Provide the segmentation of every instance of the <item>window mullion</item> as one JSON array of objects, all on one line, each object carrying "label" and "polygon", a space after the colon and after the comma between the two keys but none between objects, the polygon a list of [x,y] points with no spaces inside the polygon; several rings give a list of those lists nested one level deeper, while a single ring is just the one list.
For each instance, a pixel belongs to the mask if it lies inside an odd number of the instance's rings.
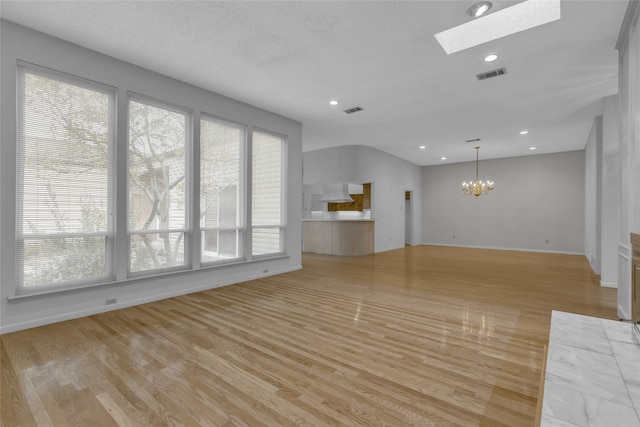
[{"label": "window mullion", "polygon": [[191,264],[194,269],[200,268],[201,262],[201,243],[200,216],[201,212],[199,195],[201,190],[200,175],[200,164],[201,146],[200,142],[201,138],[201,123],[200,112],[196,111],[193,115],[193,120],[191,144],[191,156],[190,156],[192,184],[190,194],[192,195],[190,206],[191,212],[190,243],[190,254]]},{"label": "window mullion", "polygon": [[128,203],[128,125],[128,98],[125,90],[119,89],[117,99],[117,123],[121,124],[117,127],[116,160],[115,170],[116,178],[116,200],[114,224],[115,226],[115,259],[116,281],[126,280],[128,274],[129,256],[129,237],[127,233]]},{"label": "window mullion", "polygon": [[244,164],[246,173],[245,175],[246,181],[246,193],[245,198],[246,208],[245,212],[246,230],[244,242],[248,261],[253,259],[253,247],[252,243],[253,229],[253,214],[252,216],[253,208],[253,169],[252,165],[253,153],[253,138],[254,132],[252,128],[247,136],[247,150]]}]

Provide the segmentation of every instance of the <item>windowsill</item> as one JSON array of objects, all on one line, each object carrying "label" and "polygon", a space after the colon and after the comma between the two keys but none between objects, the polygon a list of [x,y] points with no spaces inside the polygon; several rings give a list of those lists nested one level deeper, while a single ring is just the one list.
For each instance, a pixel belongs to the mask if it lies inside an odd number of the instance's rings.
[{"label": "windowsill", "polygon": [[240,265],[248,265],[281,259],[286,259],[290,256],[286,253],[272,256],[262,256],[259,258],[248,261],[244,260],[235,262],[227,262],[203,266],[197,269],[189,268],[177,270],[173,270],[155,274],[130,277],[119,281],[113,281],[90,284],[72,287],[58,288],[23,294],[7,297],[8,302],[64,293],[82,291],[93,288],[125,285],[149,279],[158,278],[164,278],[174,276],[178,276],[198,272],[223,269],[229,267],[236,267]]}]

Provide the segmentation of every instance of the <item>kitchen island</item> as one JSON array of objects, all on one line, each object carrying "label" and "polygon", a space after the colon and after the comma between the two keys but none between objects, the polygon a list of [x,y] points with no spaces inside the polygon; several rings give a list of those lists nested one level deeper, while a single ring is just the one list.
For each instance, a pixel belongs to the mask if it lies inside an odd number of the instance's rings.
[{"label": "kitchen island", "polygon": [[303,252],[307,252],[321,254],[327,254],[341,256],[354,256],[369,255],[374,253],[374,220],[368,219],[303,219]]}]

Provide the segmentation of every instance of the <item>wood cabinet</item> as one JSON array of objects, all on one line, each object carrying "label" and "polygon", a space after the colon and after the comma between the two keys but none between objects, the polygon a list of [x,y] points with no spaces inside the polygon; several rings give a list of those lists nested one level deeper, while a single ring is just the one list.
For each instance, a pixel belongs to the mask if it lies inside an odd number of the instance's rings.
[{"label": "wood cabinet", "polygon": [[355,201],[351,202],[333,203],[329,202],[327,210],[331,212],[340,211],[362,211],[366,209],[371,209],[371,184],[366,182],[363,186],[363,194],[350,194],[351,198]]},{"label": "wood cabinet", "polygon": [[350,194],[350,196],[353,200],[353,202],[341,202],[335,203],[329,201],[327,210],[330,212],[345,211],[363,211],[364,207],[363,200],[363,194]]}]

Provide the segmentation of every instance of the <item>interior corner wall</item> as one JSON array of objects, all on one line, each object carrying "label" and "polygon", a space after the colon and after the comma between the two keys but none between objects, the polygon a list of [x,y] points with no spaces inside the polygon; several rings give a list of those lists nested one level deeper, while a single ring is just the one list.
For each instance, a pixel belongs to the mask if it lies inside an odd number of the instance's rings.
[{"label": "interior corner wall", "polygon": [[640,25],[640,2],[630,0],[616,47],[619,51],[619,113],[620,117],[619,160],[619,217],[617,238],[618,272],[617,312],[619,319],[632,319],[632,251],[630,241],[630,232],[640,233]]},{"label": "interior corner wall", "polygon": [[601,220],[600,240],[601,244],[601,253],[600,257],[601,263],[600,273],[601,277],[601,286],[618,288],[618,257],[617,253],[620,203],[620,166],[619,150],[620,136],[620,129],[619,98],[617,94],[603,99],[602,142],[601,171],[602,188],[601,195],[601,202],[599,207]]},{"label": "interior corner wall", "polygon": [[375,221],[374,242],[374,251],[377,253],[405,247],[405,191],[411,191],[414,197],[413,206],[412,241],[416,244],[420,242],[421,230],[421,171],[419,166],[373,148],[364,146],[350,145],[311,151],[303,153],[304,185],[340,183],[372,183],[372,217]]},{"label": "interior corner wall", "polygon": [[[301,123],[156,73],[4,20],[0,20],[0,92],[1,124],[0,143],[0,270],[0,334],[115,309],[294,270],[301,268],[301,261],[302,127]],[[175,273],[163,276],[142,278],[118,283],[9,300],[15,296],[16,180],[16,65],[18,60],[35,64],[118,88],[117,98],[126,104],[127,91],[143,94],[176,105],[192,108],[194,120],[198,119],[200,112],[205,112],[234,122],[275,132],[287,136],[286,211],[287,225],[286,240],[287,256],[213,268]],[[126,148],[126,129],[120,128],[118,145]],[[105,307],[105,299],[116,298],[119,303]],[[126,107],[118,109],[120,118],[125,117]]]},{"label": "interior corner wall", "polygon": [[475,162],[422,167],[422,235],[424,244],[580,254],[584,254],[584,150],[559,153],[480,161],[479,166],[480,178],[495,181],[495,188],[490,195],[477,197],[464,195],[460,189],[461,183],[468,180],[475,172]]},{"label": "interior corner wall", "polygon": [[588,260],[594,273],[599,275],[601,267],[601,212],[600,208],[602,204],[602,124],[603,120],[602,116],[597,116],[594,120],[585,148],[585,172],[584,176],[585,182],[585,230],[584,228],[585,242],[584,253]]}]

